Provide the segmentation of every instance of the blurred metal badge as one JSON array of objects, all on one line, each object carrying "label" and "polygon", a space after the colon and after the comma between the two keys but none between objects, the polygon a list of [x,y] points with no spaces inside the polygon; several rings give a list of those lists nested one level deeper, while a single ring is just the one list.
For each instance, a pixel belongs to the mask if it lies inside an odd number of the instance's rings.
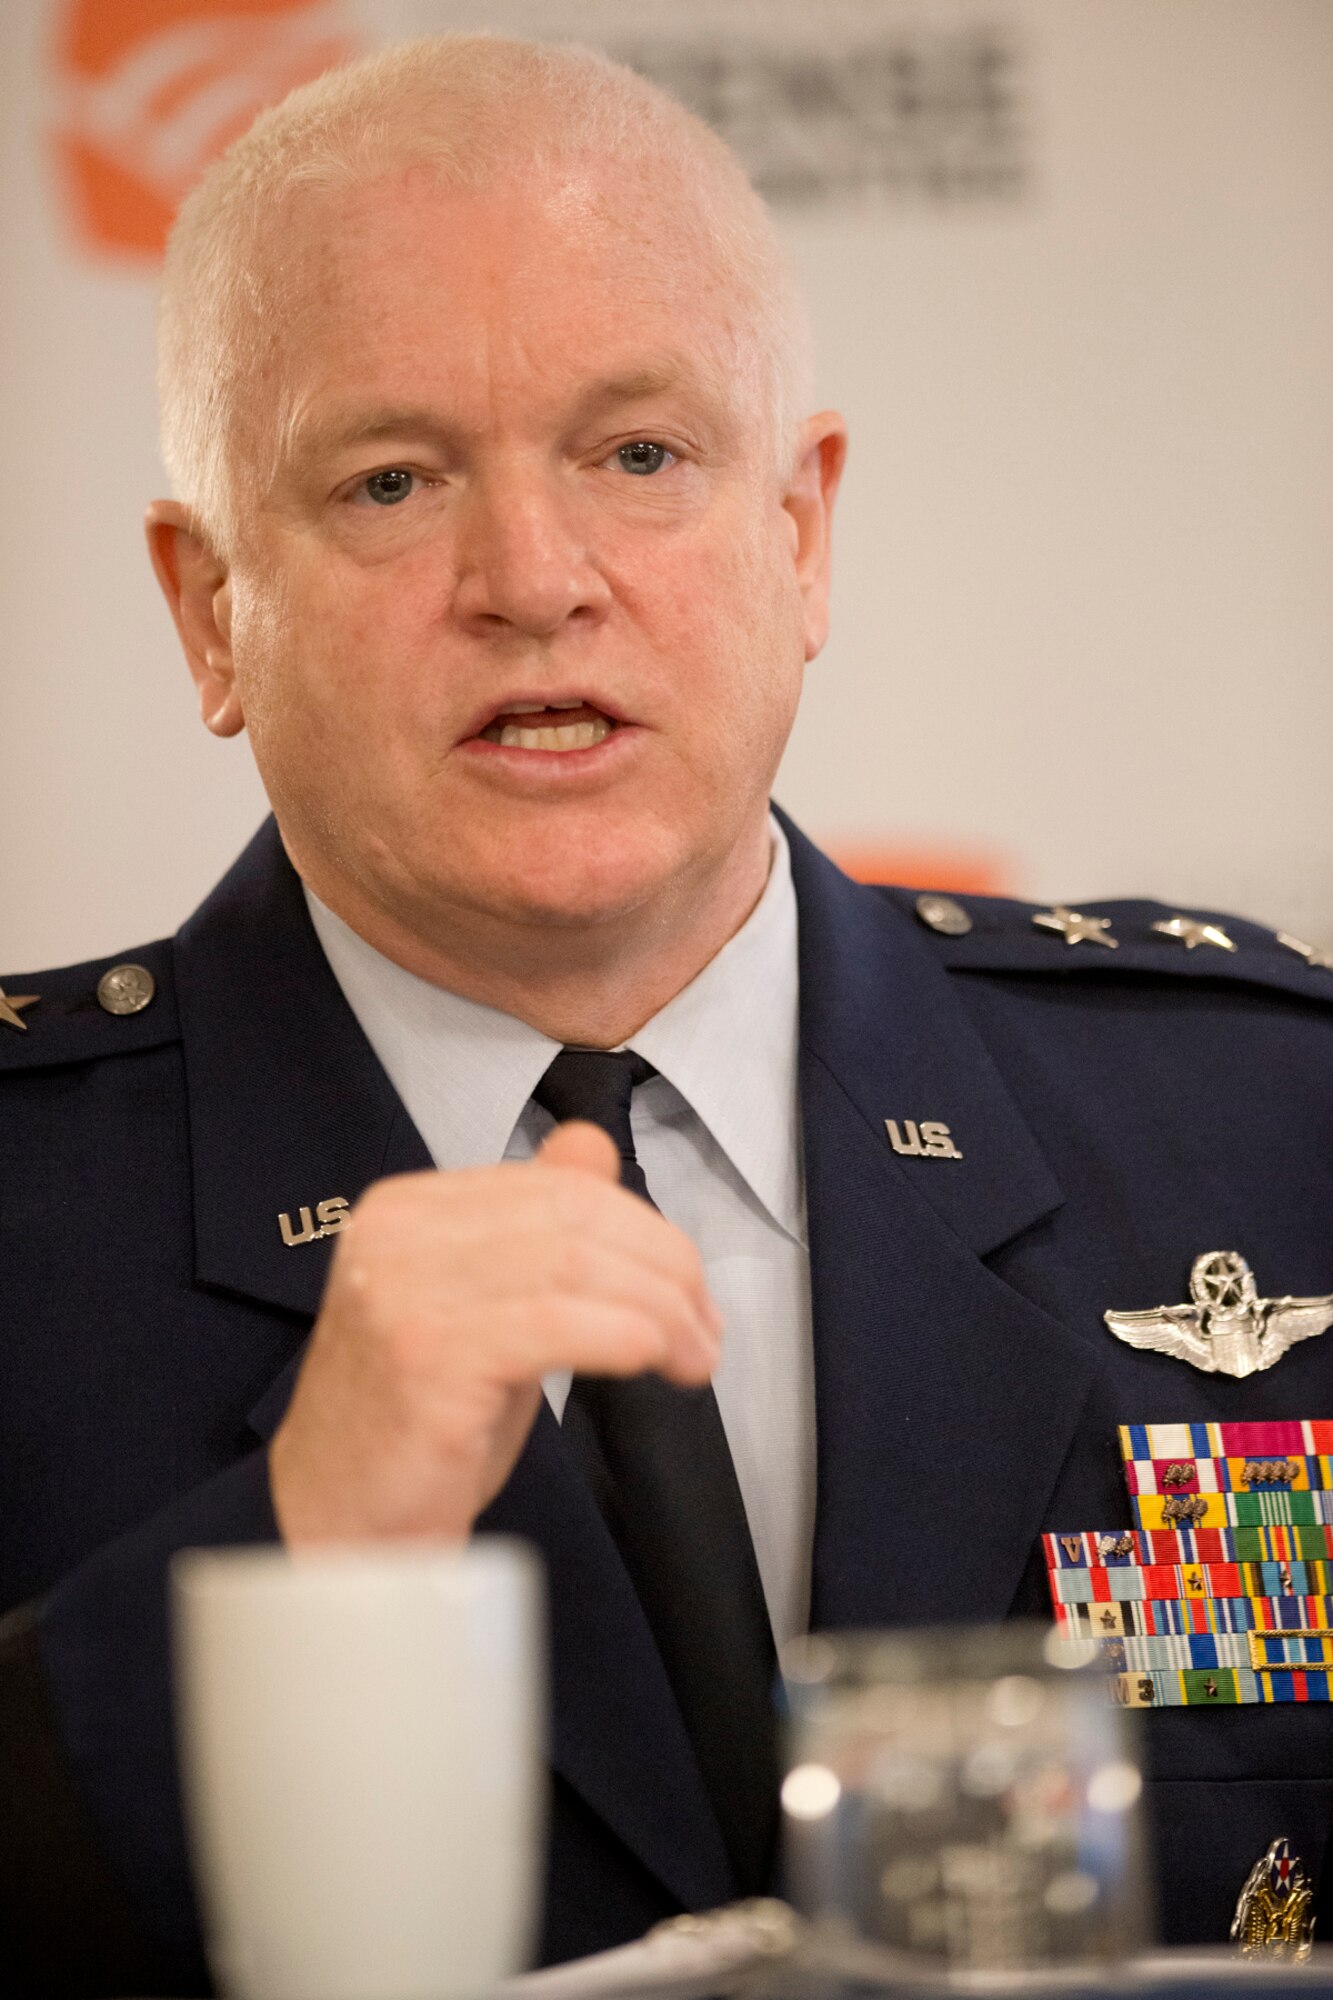
[{"label": "blurred metal badge", "polygon": [[1111,919],[1102,917],[1090,916],[1057,903],[1049,910],[1033,914],[1031,921],[1034,926],[1050,931],[1061,937],[1067,945],[1073,946],[1083,943],[1090,943],[1117,950],[1119,941],[1110,934]]},{"label": "blurred metal badge", "polygon": [[926,893],[918,896],[915,904],[916,914],[925,925],[937,933],[950,936],[963,936],[973,928],[973,921],[965,909],[953,898],[941,894]]},{"label": "blurred metal badge", "polygon": [[1152,931],[1180,942],[1191,952],[1201,945],[1209,945],[1234,953],[1238,948],[1222,927],[1216,923],[1200,919],[1192,919],[1178,912],[1169,919],[1154,921],[1150,927]]},{"label": "blurred metal badge", "polygon": [[1291,1856],[1287,1838],[1274,1839],[1266,1854],[1254,1865],[1240,1895],[1229,1935],[1244,1955],[1299,1962],[1309,1959],[1313,1944],[1315,1920],[1312,1908],[1313,1894],[1297,1858]]},{"label": "blurred metal badge", "polygon": [[1285,932],[1277,932],[1276,937],[1278,944],[1304,958],[1308,966],[1314,969],[1333,971],[1333,950],[1327,950],[1307,943]]},{"label": "blurred metal badge", "polygon": [[1220,1372],[1240,1379],[1273,1366],[1296,1343],[1322,1333],[1333,1321],[1333,1296],[1260,1298],[1250,1265],[1238,1252],[1207,1252],[1193,1260],[1190,1279],[1192,1303],[1131,1312],[1109,1310],[1102,1316],[1113,1334],[1130,1346],[1183,1360],[1204,1372]]},{"label": "blurred metal badge", "polygon": [[103,1010],[114,1016],[129,1016],[143,1011],[153,1000],[156,989],[153,977],[146,967],[133,963],[125,963],[112,968],[103,975],[97,987],[97,999]]}]

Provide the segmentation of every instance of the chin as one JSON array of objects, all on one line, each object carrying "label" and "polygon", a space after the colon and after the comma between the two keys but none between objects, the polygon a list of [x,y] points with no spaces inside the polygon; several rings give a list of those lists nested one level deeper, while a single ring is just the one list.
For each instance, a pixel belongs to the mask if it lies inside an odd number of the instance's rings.
[{"label": "chin", "polygon": [[687,861],[674,840],[660,844],[629,838],[609,839],[605,835],[585,841],[560,837],[522,844],[516,852],[489,856],[468,874],[467,899],[504,920],[563,928],[614,923],[659,897]]}]

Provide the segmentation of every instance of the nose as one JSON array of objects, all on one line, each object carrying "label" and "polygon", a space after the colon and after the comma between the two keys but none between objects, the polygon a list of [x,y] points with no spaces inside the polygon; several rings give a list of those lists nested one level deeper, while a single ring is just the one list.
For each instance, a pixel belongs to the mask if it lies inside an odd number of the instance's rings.
[{"label": "nose", "polygon": [[506,628],[526,636],[548,638],[571,620],[594,622],[603,615],[611,599],[608,586],[589,549],[574,496],[561,491],[558,479],[544,479],[528,471],[517,476],[478,481],[462,506],[455,601],[456,615],[476,632],[497,634]]}]

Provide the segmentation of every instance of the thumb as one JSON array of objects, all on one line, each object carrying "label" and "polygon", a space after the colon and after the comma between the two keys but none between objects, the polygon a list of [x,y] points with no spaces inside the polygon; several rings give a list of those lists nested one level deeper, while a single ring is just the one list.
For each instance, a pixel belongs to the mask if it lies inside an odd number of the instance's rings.
[{"label": "thumb", "polygon": [[612,1182],[618,1182],[620,1173],[619,1154],[611,1138],[601,1127],[582,1119],[559,1124],[542,1143],[536,1156],[540,1162],[583,1171]]}]

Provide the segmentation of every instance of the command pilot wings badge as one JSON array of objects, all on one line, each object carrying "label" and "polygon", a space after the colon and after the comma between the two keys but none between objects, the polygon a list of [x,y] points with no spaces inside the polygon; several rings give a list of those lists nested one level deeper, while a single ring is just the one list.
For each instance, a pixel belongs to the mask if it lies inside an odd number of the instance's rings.
[{"label": "command pilot wings badge", "polygon": [[1112,1332],[1128,1345],[1182,1359],[1204,1372],[1217,1372],[1240,1378],[1271,1368],[1296,1342],[1316,1336],[1333,1324],[1333,1296],[1260,1298],[1248,1261],[1235,1251],[1208,1252],[1194,1259],[1190,1279],[1192,1305],[1162,1306],[1148,1311],[1107,1311],[1103,1318]]}]

